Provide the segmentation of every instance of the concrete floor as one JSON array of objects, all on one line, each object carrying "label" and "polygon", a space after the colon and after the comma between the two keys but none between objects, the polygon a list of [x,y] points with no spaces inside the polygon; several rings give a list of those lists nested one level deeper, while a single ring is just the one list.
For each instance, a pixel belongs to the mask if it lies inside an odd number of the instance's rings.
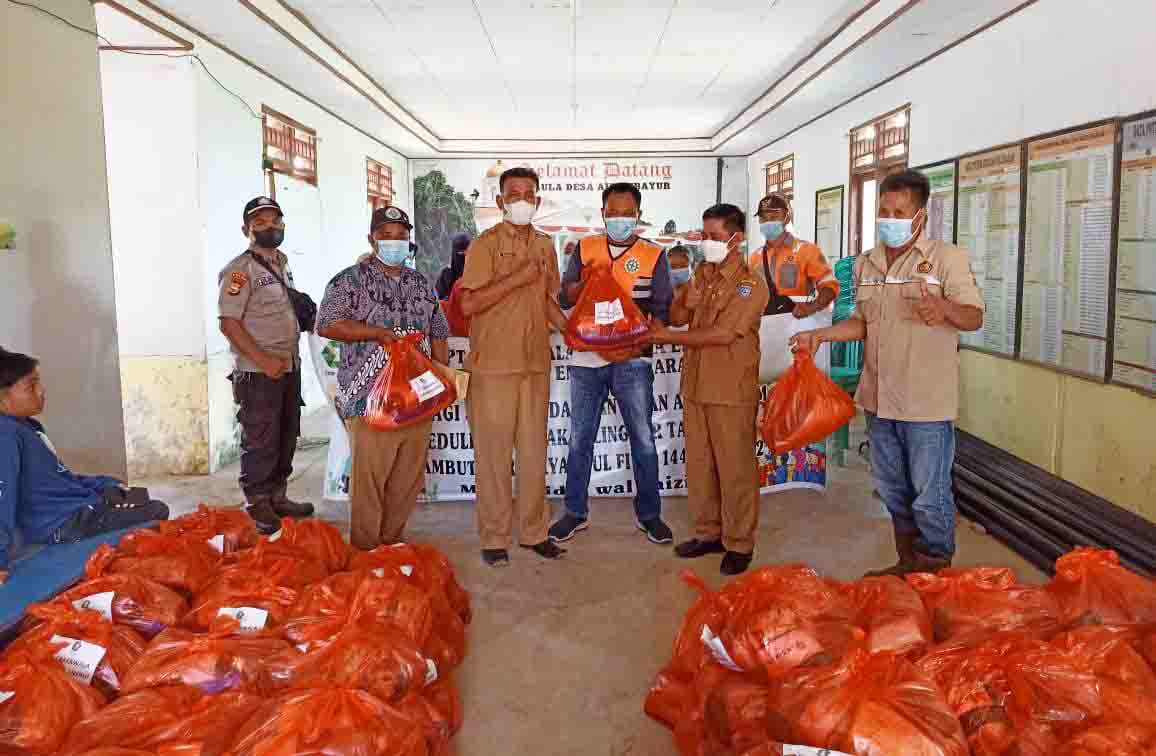
[{"label": "concrete floor", "polygon": [[[693,594],[677,577],[683,569],[696,569],[714,588],[721,584],[718,556],[690,562],[674,559],[669,547],[653,546],[635,529],[629,501],[593,500],[591,528],[570,542],[566,560],[548,564],[526,551],[514,549],[510,569],[489,569],[480,562],[472,503],[460,502],[421,505],[410,522],[409,537],[441,548],[455,564],[460,582],[472,593],[474,612],[468,657],[457,676],[465,709],[465,726],[455,742],[456,756],[534,753],[540,756],[665,756],[675,751],[669,732],[643,715],[642,704],[654,674],[669,660],[672,642]],[[853,579],[869,568],[894,562],[889,522],[863,469],[834,469],[827,493],[792,491],[764,497],[755,565],[801,561],[834,578]],[[143,482],[178,515],[195,508],[199,502],[236,507],[240,501],[234,468],[211,477],[173,478]],[[1026,582],[1041,582],[1044,575],[1002,545],[962,520],[958,532],[958,565],[1010,565]],[[290,492],[296,499],[317,500],[324,475],[326,448],[320,447],[299,451]],[[665,514],[679,540],[687,535],[686,499],[666,499]],[[319,506],[320,516],[348,529],[348,504],[327,501]]]}]

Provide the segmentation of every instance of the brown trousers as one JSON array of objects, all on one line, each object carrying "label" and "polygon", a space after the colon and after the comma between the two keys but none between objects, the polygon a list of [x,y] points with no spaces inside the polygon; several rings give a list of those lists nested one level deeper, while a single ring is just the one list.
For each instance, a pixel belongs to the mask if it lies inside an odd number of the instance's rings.
[{"label": "brown trousers", "polygon": [[759,487],[757,461],[755,455],[757,406],[730,406],[686,401],[684,413],[686,472],[690,511],[695,537],[704,541],[716,541],[720,539],[728,550],[746,554],[753,553],[759,514]]},{"label": "brown trousers", "polygon": [[349,432],[352,456],[350,489],[351,509],[351,542],[356,548],[370,550],[380,545],[399,542],[424,484],[429,438],[432,426],[431,420],[394,431],[378,431],[369,426],[363,418],[352,418],[345,423]]},{"label": "brown trousers", "polygon": [[545,498],[549,378],[547,373],[495,375],[473,373],[471,377],[467,402],[475,455],[478,528],[482,549],[508,548],[511,542],[514,512],[511,467],[511,461],[515,448],[517,455],[517,508],[520,519],[519,542],[523,545],[535,545],[548,539],[549,507]]}]

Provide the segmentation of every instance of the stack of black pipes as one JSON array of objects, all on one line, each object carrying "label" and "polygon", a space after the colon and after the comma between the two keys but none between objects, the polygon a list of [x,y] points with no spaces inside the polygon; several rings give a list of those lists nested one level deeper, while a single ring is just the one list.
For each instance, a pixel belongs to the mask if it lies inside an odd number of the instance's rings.
[{"label": "stack of black pipes", "polygon": [[953,474],[957,506],[962,515],[982,526],[986,531],[1048,574],[1053,572],[1055,559],[1078,545],[1115,549],[1124,565],[1141,574],[1156,575],[1156,524],[1055,476],[965,432],[957,431],[957,448]]}]

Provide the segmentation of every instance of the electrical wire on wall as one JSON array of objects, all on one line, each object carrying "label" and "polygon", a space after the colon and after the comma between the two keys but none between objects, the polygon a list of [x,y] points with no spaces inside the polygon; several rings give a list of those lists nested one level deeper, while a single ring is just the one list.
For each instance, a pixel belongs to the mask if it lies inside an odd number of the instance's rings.
[{"label": "electrical wire on wall", "polygon": [[7,0],[9,4],[27,8],[40,12],[73,29],[84,33],[93,37],[109,48],[107,52],[154,57],[179,58],[189,58],[195,61],[216,84],[220,88],[239,102],[249,113],[253,118],[260,120],[261,116],[238,94],[224,85],[211,71],[201,58],[196,53],[184,53],[172,54],[168,53],[118,49],[116,45],[96,31],[77,24],[49,10],[35,4],[21,0]]}]

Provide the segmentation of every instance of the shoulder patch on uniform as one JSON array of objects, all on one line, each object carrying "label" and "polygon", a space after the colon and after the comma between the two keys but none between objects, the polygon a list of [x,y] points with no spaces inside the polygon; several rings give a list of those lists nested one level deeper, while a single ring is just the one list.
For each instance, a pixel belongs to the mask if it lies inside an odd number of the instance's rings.
[{"label": "shoulder patch on uniform", "polygon": [[641,265],[637,258],[631,257],[625,262],[624,267],[627,272],[632,274],[639,272]]},{"label": "shoulder patch on uniform", "polygon": [[227,291],[229,295],[234,296],[239,295],[242,289],[247,285],[249,280],[247,274],[242,271],[233,271],[230,275],[230,285]]},{"label": "shoulder patch on uniform", "polygon": [[917,266],[916,271],[922,274],[930,273],[932,269],[932,263],[928,260],[924,260]]},{"label": "shoulder patch on uniform", "polygon": [[737,289],[738,295],[743,298],[748,298],[751,294],[757,282],[752,279],[743,279],[738,282]]}]

